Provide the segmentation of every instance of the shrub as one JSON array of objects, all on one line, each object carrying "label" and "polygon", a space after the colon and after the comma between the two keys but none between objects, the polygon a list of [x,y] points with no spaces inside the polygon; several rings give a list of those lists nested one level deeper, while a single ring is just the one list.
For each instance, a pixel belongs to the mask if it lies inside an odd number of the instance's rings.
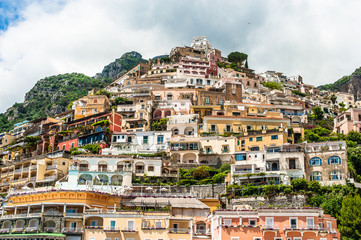
[{"label": "shrub", "polygon": [[291,184],[293,188],[295,191],[306,190],[308,185],[308,182],[304,179],[295,179],[291,181]]},{"label": "shrub", "polygon": [[312,181],[308,183],[308,189],[313,192],[316,193],[318,193],[321,189],[321,185],[318,183],[320,182]]},{"label": "shrub", "polygon": [[288,187],[289,188],[285,188],[284,191],[285,194],[290,194],[292,191],[292,189]]},{"label": "shrub", "polygon": [[211,168],[208,166],[200,166],[196,168],[193,172],[193,177],[198,180],[204,179],[210,177],[210,172]]}]

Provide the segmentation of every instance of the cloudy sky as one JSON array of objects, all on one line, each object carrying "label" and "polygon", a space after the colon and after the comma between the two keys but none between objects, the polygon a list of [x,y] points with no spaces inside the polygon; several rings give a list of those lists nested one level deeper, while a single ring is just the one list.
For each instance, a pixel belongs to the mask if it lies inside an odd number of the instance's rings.
[{"label": "cloudy sky", "polygon": [[225,57],[232,51],[240,51],[249,54],[249,66],[257,72],[272,70],[283,72],[287,75],[301,75],[306,83],[317,85],[333,82],[344,75],[348,75],[361,65],[361,36],[360,32],[361,20],[361,1],[355,0],[294,0],[242,0],[238,1],[214,0],[172,0],[166,1],[154,0],[150,1],[130,0],[50,0],[0,0],[0,112],[4,111],[15,102],[22,102],[25,94],[39,79],[52,75],[70,72],[80,72],[91,76],[101,71],[103,67],[128,51],[136,50],[146,58],[168,53],[173,46],[189,45],[193,36],[206,35],[216,49],[220,49]]}]

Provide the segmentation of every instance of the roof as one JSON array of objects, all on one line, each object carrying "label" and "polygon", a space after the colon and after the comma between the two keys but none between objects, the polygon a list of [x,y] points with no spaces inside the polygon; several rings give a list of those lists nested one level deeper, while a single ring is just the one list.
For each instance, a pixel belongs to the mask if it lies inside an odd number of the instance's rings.
[{"label": "roof", "polygon": [[217,115],[211,115],[209,116],[204,116],[204,118],[232,118],[241,119],[243,118],[248,119],[246,118],[251,119],[260,119],[271,120],[269,119],[276,120],[288,120],[284,118],[268,117],[264,117],[248,116],[233,116]]},{"label": "roof", "polygon": [[158,198],[138,197],[129,202],[131,206],[132,205],[136,205],[142,203],[143,205],[143,203],[147,205],[153,205],[157,204],[159,205],[163,204],[166,205],[170,204],[172,208],[190,208],[205,209],[209,209],[209,207],[205,204],[195,198],[184,198],[186,197],[180,198],[161,198],[163,197]]}]

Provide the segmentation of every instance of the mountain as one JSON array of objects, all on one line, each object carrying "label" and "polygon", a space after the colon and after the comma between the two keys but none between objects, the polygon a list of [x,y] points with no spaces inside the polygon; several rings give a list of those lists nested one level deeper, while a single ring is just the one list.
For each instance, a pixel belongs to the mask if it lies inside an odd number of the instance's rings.
[{"label": "mountain", "polygon": [[97,73],[95,76],[95,79],[105,78],[109,78],[114,80],[120,77],[121,76],[136,65],[141,62],[145,63],[148,60],[142,59],[142,55],[135,51],[131,51],[133,52],[128,52],[122,55],[121,58],[116,59],[115,61],[105,66],[101,73]]},{"label": "mountain", "polygon": [[95,88],[99,89],[103,88],[117,78],[135,66],[140,62],[146,62],[138,52],[133,51],[124,54],[118,59],[104,67],[103,71],[94,77],[90,77],[80,73],[68,73],[47,77],[38,81],[35,85],[26,95],[23,103],[16,103],[5,112],[0,114],[0,133],[12,129],[14,124],[26,120],[30,121],[42,117],[49,116],[53,116],[66,110],[68,105],[73,101],[87,95],[87,92]]},{"label": "mountain", "polygon": [[361,99],[361,67],[360,67],[354,71],[351,75],[345,76],[333,83],[324,85],[317,87],[321,90],[327,90],[341,92],[345,92],[353,94],[355,98],[355,101]]}]

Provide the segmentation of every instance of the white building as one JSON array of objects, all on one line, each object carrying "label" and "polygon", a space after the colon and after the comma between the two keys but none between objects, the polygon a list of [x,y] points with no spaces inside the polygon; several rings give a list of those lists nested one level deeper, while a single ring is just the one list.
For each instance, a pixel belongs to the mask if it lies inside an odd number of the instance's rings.
[{"label": "white building", "polygon": [[143,176],[145,173],[148,176],[161,176],[162,161],[161,158],[145,158],[140,157],[136,159],[131,157],[119,156],[91,155],[79,155],[73,157],[73,164],[69,168],[68,175],[66,181],[63,180],[56,183],[56,187],[61,189],[78,190],[96,190],[108,192],[123,192],[126,186],[132,186],[132,175]]},{"label": "white building", "polygon": [[143,131],[141,132],[131,132],[113,133],[111,140],[111,144],[110,148],[106,148],[102,150],[102,155],[114,155],[136,153],[155,153],[163,151],[166,151],[167,147],[167,141],[172,136],[170,131]]}]

